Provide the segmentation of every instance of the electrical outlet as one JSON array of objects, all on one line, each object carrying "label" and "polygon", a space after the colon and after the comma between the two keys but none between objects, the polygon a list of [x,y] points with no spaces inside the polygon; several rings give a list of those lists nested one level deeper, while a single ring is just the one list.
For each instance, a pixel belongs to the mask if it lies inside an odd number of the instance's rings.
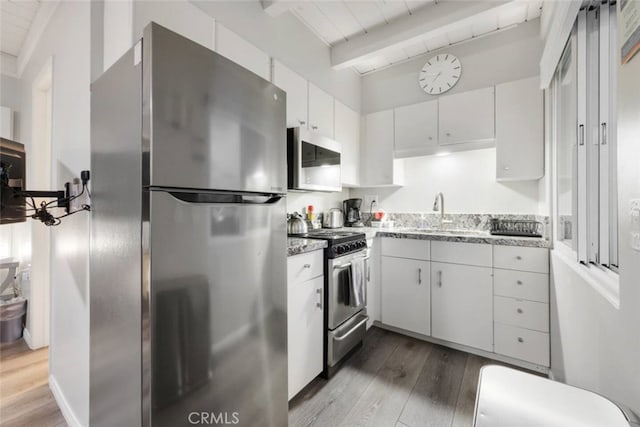
[{"label": "electrical outlet", "polygon": [[368,212],[371,207],[372,201],[374,204],[374,206],[378,205],[378,195],[365,195],[364,198],[363,205],[362,207],[363,211]]}]

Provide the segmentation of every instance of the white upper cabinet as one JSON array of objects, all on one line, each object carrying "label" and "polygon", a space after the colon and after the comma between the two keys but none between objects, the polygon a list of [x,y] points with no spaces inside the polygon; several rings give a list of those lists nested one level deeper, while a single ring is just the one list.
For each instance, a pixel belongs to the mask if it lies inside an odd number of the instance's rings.
[{"label": "white upper cabinet", "polygon": [[521,180],[536,180],[542,178],[544,174],[543,108],[543,93],[539,88],[539,78],[535,77],[496,85],[496,177],[498,181]]},{"label": "white upper cabinet", "polygon": [[11,109],[7,107],[2,106],[0,109],[0,137],[12,140],[14,139],[13,130],[13,114]]},{"label": "white upper cabinet", "polygon": [[335,125],[335,140],[341,144],[342,148],[342,157],[341,161],[342,171],[342,184],[348,186],[357,186],[360,182],[359,174],[360,170],[360,130],[361,122],[360,115],[343,104],[336,100],[335,105],[334,121]]},{"label": "white upper cabinet", "polygon": [[217,52],[247,69],[267,80],[270,79],[270,56],[236,34],[220,24],[216,24],[216,35],[215,40]]},{"label": "white upper cabinet", "polygon": [[395,147],[394,151],[396,157],[406,157],[433,154],[438,149],[438,101],[434,100],[416,104],[395,108]]},{"label": "white upper cabinet", "polygon": [[364,126],[365,132],[361,147],[362,159],[362,169],[361,173],[362,181],[361,186],[366,187],[402,185],[403,181],[403,165],[402,160],[394,159],[393,148],[394,150],[394,114],[393,110],[386,110],[373,113],[367,115],[364,120],[365,122]]},{"label": "white upper cabinet", "polygon": [[439,145],[444,146],[456,144],[493,141],[495,137],[495,127],[494,96],[495,88],[491,87],[479,89],[438,98],[439,122]]},{"label": "white upper cabinet", "polygon": [[308,111],[309,123],[309,129],[316,132],[333,139],[334,137],[334,98],[316,86],[309,82],[309,107]]},{"label": "white upper cabinet", "polygon": [[273,83],[277,86],[284,90],[287,94],[286,117],[287,127],[295,127],[299,126],[306,127],[308,122],[308,82],[302,77],[275,59],[273,62]]}]

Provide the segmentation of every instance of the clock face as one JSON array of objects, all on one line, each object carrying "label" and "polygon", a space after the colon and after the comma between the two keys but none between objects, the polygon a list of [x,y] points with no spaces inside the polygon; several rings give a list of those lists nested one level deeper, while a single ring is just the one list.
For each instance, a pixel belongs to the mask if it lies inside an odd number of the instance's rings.
[{"label": "clock face", "polygon": [[458,58],[450,54],[443,53],[435,56],[428,60],[422,69],[419,75],[419,83],[421,87],[426,93],[435,95],[443,93],[454,87],[460,77],[462,69],[461,64]]}]

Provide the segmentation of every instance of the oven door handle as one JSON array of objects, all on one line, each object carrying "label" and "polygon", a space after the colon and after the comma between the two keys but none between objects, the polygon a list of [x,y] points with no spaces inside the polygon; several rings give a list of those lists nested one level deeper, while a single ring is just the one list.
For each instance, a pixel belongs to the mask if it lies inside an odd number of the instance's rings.
[{"label": "oven door handle", "polygon": [[369,319],[369,316],[366,316],[354,326],[345,334],[341,336],[337,336],[332,338],[336,341],[341,341],[345,339],[355,331],[363,324]]},{"label": "oven door handle", "polygon": [[351,263],[345,263],[347,264],[337,265],[332,268],[335,270],[340,270],[345,269],[349,267],[351,267]]}]

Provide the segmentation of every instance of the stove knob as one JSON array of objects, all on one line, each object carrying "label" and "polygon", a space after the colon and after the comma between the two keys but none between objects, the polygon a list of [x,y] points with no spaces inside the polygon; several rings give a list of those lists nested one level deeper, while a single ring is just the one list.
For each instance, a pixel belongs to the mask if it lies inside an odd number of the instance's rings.
[{"label": "stove knob", "polygon": [[337,246],[335,249],[336,254],[342,254],[343,251],[341,246]]}]

